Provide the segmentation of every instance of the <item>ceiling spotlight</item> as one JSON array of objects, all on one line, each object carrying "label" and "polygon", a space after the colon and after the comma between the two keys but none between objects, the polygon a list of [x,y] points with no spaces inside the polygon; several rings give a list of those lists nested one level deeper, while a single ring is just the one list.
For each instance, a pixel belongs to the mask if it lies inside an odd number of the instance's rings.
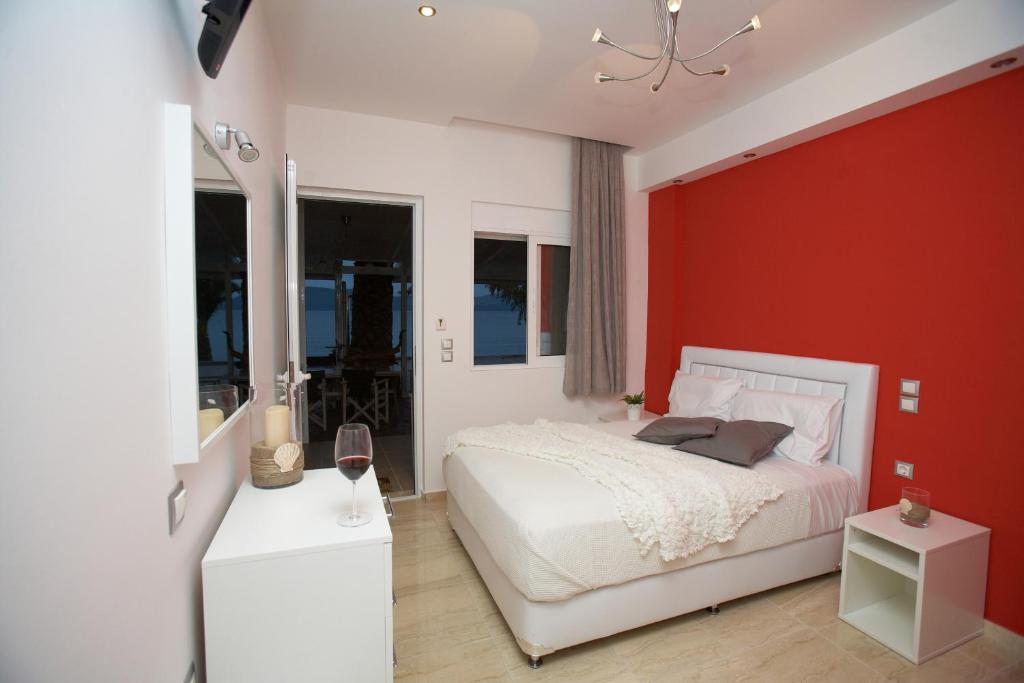
[{"label": "ceiling spotlight", "polygon": [[695,76],[728,75],[730,66],[724,64],[709,70],[698,70],[690,67],[688,63],[706,57],[736,37],[762,28],[758,15],[751,17],[745,25],[707,50],[685,58],[679,51],[677,36],[677,25],[683,0],[652,0],[660,49],[658,53],[654,55],[639,53],[617,44],[598,28],[593,35],[592,42],[610,46],[631,56],[653,63],[651,67],[638,75],[626,77],[600,73],[595,74],[595,82],[600,83],[611,81],[632,81],[645,78],[655,72],[662,63],[667,63],[659,80],[650,86],[650,92],[657,93],[664,83],[673,64],[677,63],[690,74]]},{"label": "ceiling spotlight", "polygon": [[674,184],[681,184],[684,182],[680,179],[675,179],[671,182]]},{"label": "ceiling spotlight", "polygon": [[990,68],[997,69],[1012,65],[1017,62],[1017,57],[1008,57],[1003,59],[998,60],[990,64]]},{"label": "ceiling spotlight", "polygon": [[423,5],[418,8],[419,14],[425,17],[432,17],[436,15],[437,11],[433,6],[427,5]]},{"label": "ceiling spotlight", "polygon": [[231,136],[233,135],[239,149],[238,154],[239,159],[246,163],[256,161],[259,157],[259,151],[254,145],[246,132],[242,130],[230,127],[228,124],[217,122],[214,129],[214,135],[217,145],[224,150],[229,150],[231,145]]},{"label": "ceiling spotlight", "polygon": [[748,152],[748,153],[743,154],[743,158],[747,158],[748,159],[753,158],[757,156],[757,154],[752,152]]}]

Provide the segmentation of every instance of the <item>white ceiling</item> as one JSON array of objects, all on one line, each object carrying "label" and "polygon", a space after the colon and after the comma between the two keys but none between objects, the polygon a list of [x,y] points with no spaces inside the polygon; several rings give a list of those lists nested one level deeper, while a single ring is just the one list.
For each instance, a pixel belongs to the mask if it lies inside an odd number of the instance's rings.
[{"label": "white ceiling", "polygon": [[674,67],[665,88],[655,96],[648,91],[650,78],[632,83],[594,84],[593,73],[599,70],[622,75],[638,72],[645,63],[589,41],[597,26],[611,38],[635,50],[656,51],[653,11],[649,0],[433,0],[438,15],[428,19],[417,14],[418,0],[263,0],[289,103],[442,124],[463,118],[622,143],[644,151],[683,134],[842,57],[950,3],[950,0],[685,0],[680,16],[680,46],[685,53],[700,52],[741,26],[757,12],[764,29],[740,37],[706,60],[710,67],[726,61],[733,69],[728,77],[695,78]]}]

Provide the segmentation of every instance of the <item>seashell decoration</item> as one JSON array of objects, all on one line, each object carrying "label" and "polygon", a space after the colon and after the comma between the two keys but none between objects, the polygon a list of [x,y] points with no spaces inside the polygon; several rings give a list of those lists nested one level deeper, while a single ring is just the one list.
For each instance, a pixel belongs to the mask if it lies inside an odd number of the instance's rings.
[{"label": "seashell decoration", "polygon": [[899,504],[899,511],[901,519],[915,526],[926,526],[930,516],[930,507],[923,503],[911,501],[907,498],[901,498]]},{"label": "seashell decoration", "polygon": [[302,448],[297,443],[291,442],[287,442],[277,447],[274,452],[273,458],[278,467],[281,472],[290,472],[293,468],[295,462],[302,453]]}]

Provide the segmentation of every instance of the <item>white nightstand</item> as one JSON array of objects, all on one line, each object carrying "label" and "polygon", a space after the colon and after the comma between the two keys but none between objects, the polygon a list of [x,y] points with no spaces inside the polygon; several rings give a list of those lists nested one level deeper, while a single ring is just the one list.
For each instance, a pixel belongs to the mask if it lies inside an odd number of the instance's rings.
[{"label": "white nightstand", "polygon": [[[612,422],[627,421],[627,415],[625,410],[620,410],[620,411],[604,414],[599,416],[598,419],[601,422]],[[645,410],[641,412],[639,422],[648,422],[662,417],[663,416],[652,412]]]},{"label": "white nightstand", "polygon": [[896,505],[846,519],[840,598],[839,617],[917,665],[982,634],[990,529],[932,510],[928,529],[911,527],[900,522]]}]

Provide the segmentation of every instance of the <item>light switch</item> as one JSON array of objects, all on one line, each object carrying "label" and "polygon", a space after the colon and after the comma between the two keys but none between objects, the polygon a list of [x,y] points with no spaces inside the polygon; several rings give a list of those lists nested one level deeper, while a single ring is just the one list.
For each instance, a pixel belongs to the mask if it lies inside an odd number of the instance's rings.
[{"label": "light switch", "polygon": [[900,394],[907,396],[919,396],[920,381],[911,379],[900,379]]},{"label": "light switch", "polygon": [[900,396],[899,403],[899,410],[903,412],[914,413],[918,413],[918,398],[905,396]]},{"label": "light switch", "polygon": [[911,463],[903,461],[895,461],[895,475],[912,480],[913,478],[914,465]]},{"label": "light switch", "polygon": [[187,493],[182,481],[179,481],[168,497],[169,529],[169,533],[173,534],[184,518],[187,500]]},{"label": "light switch", "polygon": [[446,320],[443,318],[435,318],[435,331],[446,331]]},{"label": "light switch", "polygon": [[453,362],[453,350],[442,350],[441,357],[441,362]]},{"label": "light switch", "polygon": [[442,350],[453,350],[453,338],[442,338],[441,342],[441,346]]}]

